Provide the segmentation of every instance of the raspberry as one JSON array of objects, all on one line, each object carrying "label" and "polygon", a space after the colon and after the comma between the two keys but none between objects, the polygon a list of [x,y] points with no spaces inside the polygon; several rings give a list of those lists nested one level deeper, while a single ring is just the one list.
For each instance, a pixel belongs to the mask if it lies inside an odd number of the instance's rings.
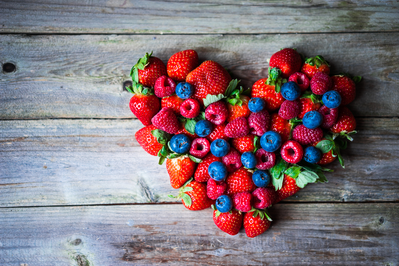
[{"label": "raspberry", "polygon": [[312,92],[317,95],[322,95],[326,92],[332,89],[333,84],[332,81],[331,77],[327,74],[323,72],[316,72],[310,81],[310,87]]},{"label": "raspberry", "polygon": [[248,212],[252,209],[251,202],[252,198],[252,194],[249,192],[240,192],[242,193],[237,193],[232,196],[233,200],[233,204],[236,210],[243,212]]},{"label": "raspberry", "polygon": [[224,194],[227,188],[227,184],[224,182],[218,182],[212,179],[209,179],[207,183],[207,195],[210,199],[215,200],[220,196]]},{"label": "raspberry", "polygon": [[253,207],[259,209],[264,209],[271,206],[275,201],[277,197],[275,190],[271,188],[257,188],[252,192],[253,200]]},{"label": "raspberry", "polygon": [[300,112],[301,105],[300,104],[299,100],[291,101],[285,100],[280,107],[278,114],[281,118],[288,120],[293,119],[291,118],[297,117]]},{"label": "raspberry", "polygon": [[298,142],[302,145],[309,145],[322,139],[323,135],[323,131],[320,127],[313,129],[309,129],[307,128],[303,125],[299,125],[294,128],[293,133],[293,139]]},{"label": "raspberry", "polygon": [[194,156],[200,158],[202,158],[206,156],[210,150],[210,145],[209,141],[205,138],[197,138],[192,142],[191,147],[189,153]]},{"label": "raspberry", "polygon": [[193,99],[187,99],[181,104],[180,109],[180,113],[183,117],[190,118],[194,118],[198,116],[200,112],[200,105],[197,100]]},{"label": "raspberry", "polygon": [[303,92],[309,87],[310,83],[309,79],[305,74],[300,72],[296,72],[289,77],[288,81],[291,82],[291,81],[296,83],[299,87],[302,92]]},{"label": "raspberry", "polygon": [[230,148],[230,150],[226,155],[222,157],[222,162],[226,165],[228,172],[234,172],[240,168],[242,166],[241,157],[240,153],[235,149],[234,148]]},{"label": "raspberry", "polygon": [[262,136],[264,133],[268,131],[270,122],[270,118],[269,114],[267,110],[266,110],[259,112],[255,113],[251,113],[249,117],[248,118],[248,124],[251,131],[250,133],[258,136]]},{"label": "raspberry", "polygon": [[171,78],[164,75],[165,76],[161,76],[155,81],[154,90],[154,94],[159,98],[167,97],[168,96],[172,95],[175,91],[176,87],[176,83]]},{"label": "raspberry", "polygon": [[158,128],[170,134],[174,134],[178,132],[180,128],[180,124],[172,108],[169,107],[165,107],[160,110],[151,120],[152,124]]},{"label": "raspberry", "polygon": [[318,111],[322,114],[323,118],[323,121],[321,127],[327,129],[331,128],[336,122],[338,118],[339,110],[340,109],[336,108],[331,109],[324,105],[320,107]]},{"label": "raspberry", "polygon": [[205,111],[205,118],[211,122],[216,125],[220,125],[224,123],[227,119],[228,115],[228,110],[224,102],[220,101],[213,103],[208,106]]},{"label": "raspberry", "polygon": [[301,145],[297,142],[292,140],[289,140],[282,145],[281,150],[281,155],[284,160],[289,163],[295,164],[301,161],[303,157],[303,149]]},{"label": "raspberry", "polygon": [[270,169],[271,168],[275,165],[276,161],[276,155],[272,152],[268,152],[263,149],[260,149],[256,151],[255,156],[257,160],[256,168],[262,170]]},{"label": "raspberry", "polygon": [[236,138],[245,136],[249,134],[249,127],[247,121],[247,119],[243,117],[238,117],[240,118],[237,118],[227,124],[224,131],[226,136],[232,138]]}]

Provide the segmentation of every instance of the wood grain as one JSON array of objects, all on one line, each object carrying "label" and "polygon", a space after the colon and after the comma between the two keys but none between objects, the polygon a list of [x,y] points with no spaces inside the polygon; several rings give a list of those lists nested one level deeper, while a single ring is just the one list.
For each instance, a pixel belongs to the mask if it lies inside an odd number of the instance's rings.
[{"label": "wood grain", "polygon": [[219,3],[207,0],[197,1],[147,1],[105,0],[93,1],[87,0],[79,1],[55,0],[26,1],[0,1],[0,32],[35,33],[116,33],[120,34],[133,33],[156,33],[160,34],[187,33],[191,34],[212,33],[286,33],[309,32],[347,32],[394,31],[399,30],[399,6],[397,1],[329,1],[322,0],[306,1],[251,1],[239,2],[230,0]]},{"label": "wood grain", "polygon": [[48,208],[0,208],[0,244],[0,264],[4,266],[19,265],[25,263],[31,266],[64,265],[231,265],[398,265],[399,239],[399,205],[395,203],[368,204],[278,204],[272,207],[271,214],[274,220],[270,229],[263,234],[253,239],[248,238],[243,229],[237,236],[230,236],[219,230],[213,223],[211,209],[196,212],[188,211],[181,205],[108,206]]},{"label": "wood grain", "polygon": [[332,73],[346,72],[363,76],[363,81],[358,85],[356,101],[351,104],[351,108],[357,116],[396,116],[399,112],[399,94],[397,88],[399,84],[399,45],[397,40],[399,33],[372,33],[368,34],[336,34],[258,35],[220,36],[194,36],[190,35],[168,36],[143,35],[137,36],[26,36],[4,35],[0,37],[5,44],[0,51],[0,62],[14,62],[17,67],[17,72],[9,74],[0,73],[0,119],[61,118],[129,118],[133,116],[128,107],[128,102],[131,94],[122,90],[122,82],[129,79],[128,75],[131,67],[144,53],[151,50],[165,62],[175,52],[189,48],[197,49],[201,60],[212,59],[219,62],[230,70],[233,76],[242,80],[243,85],[250,87],[257,80],[267,76],[268,58],[282,47],[297,47],[299,51],[309,56],[321,53],[332,65]]},{"label": "wood grain", "polygon": [[[150,156],[135,142],[134,133],[142,126],[140,122],[135,120],[38,120],[0,121],[0,158],[0,206],[31,206],[132,203],[165,202],[176,201],[167,197],[168,193],[177,195],[177,191],[171,188],[165,166],[159,166],[157,157]],[[286,201],[336,202],[399,201],[397,192],[399,189],[396,175],[399,159],[399,122],[398,118],[358,119],[358,133],[348,149],[343,152],[346,163],[346,169],[342,169],[336,161],[332,166],[335,172],[326,174],[329,180],[328,184],[312,184]]]}]

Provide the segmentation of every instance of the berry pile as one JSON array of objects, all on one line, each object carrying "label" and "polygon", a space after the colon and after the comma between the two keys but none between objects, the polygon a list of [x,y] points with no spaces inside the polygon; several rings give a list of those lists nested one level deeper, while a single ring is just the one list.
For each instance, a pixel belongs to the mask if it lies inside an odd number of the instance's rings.
[{"label": "berry pile", "polygon": [[179,197],[188,210],[202,210],[213,206],[213,219],[217,227],[228,234],[236,235],[243,226],[248,237],[254,237],[266,231],[272,223],[267,208],[303,189],[308,183],[327,182],[324,171],[332,171],[323,167],[337,159],[345,167],[339,150],[345,149],[356,127],[355,118],[346,105],[354,100],[356,91],[355,82],[360,81],[359,77],[352,78],[346,75],[330,75],[330,66],[321,55],[302,61],[302,56],[294,49],[286,48],[272,55],[269,62],[269,76],[253,83],[252,90],[238,87],[239,81],[231,78],[230,74],[217,62],[209,60],[199,64],[197,51],[191,50],[181,51],[171,56],[166,65],[158,58],[147,53],[131,70],[132,86],[127,89],[134,94],[130,101],[131,112],[146,126],[137,131],[135,135],[137,141],[147,153],[159,157],[159,164],[165,163],[172,187],[179,190]]}]

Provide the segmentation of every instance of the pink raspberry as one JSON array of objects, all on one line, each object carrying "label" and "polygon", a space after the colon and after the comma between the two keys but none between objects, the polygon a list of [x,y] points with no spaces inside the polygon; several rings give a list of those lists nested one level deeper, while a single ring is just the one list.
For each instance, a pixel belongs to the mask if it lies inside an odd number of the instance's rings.
[{"label": "pink raspberry", "polygon": [[310,81],[310,87],[312,92],[317,95],[322,95],[326,92],[332,89],[333,83],[331,77],[327,74],[323,72],[316,72]]},{"label": "pink raspberry", "polygon": [[161,98],[166,97],[171,95],[175,92],[176,84],[171,78],[164,75],[165,76],[160,76],[156,81],[154,87],[154,94],[159,98]]},{"label": "pink raspberry", "polygon": [[334,108],[330,109],[324,105],[320,107],[318,111],[322,114],[323,118],[323,122],[321,126],[323,128],[328,129],[332,127],[336,122],[338,118],[338,114],[339,114],[338,108]]},{"label": "pink raspberry", "polygon": [[180,124],[172,108],[168,107],[163,107],[151,120],[152,124],[158,128],[170,134],[174,134],[178,132],[180,128]]},{"label": "pink raspberry", "polygon": [[300,112],[301,106],[301,105],[299,100],[291,101],[285,100],[281,105],[278,114],[279,116],[284,119],[289,120],[298,116]]},{"label": "pink raspberry", "polygon": [[194,118],[198,116],[200,112],[200,105],[198,101],[194,99],[189,98],[189,99],[184,100],[180,107],[180,114],[185,117],[188,118]]},{"label": "pink raspberry", "polygon": [[301,161],[303,157],[303,149],[301,145],[301,144],[296,141],[293,140],[289,140],[282,145],[281,150],[281,155],[284,160],[289,163],[295,164]]},{"label": "pink raspberry", "polygon": [[255,189],[252,193],[253,199],[253,207],[257,209],[264,209],[271,206],[276,200],[277,199],[277,195],[274,189],[269,187],[265,188],[259,188]]},{"label": "pink raspberry", "polygon": [[266,110],[256,113],[251,113],[249,117],[248,118],[248,124],[250,129],[252,129],[250,133],[258,136],[262,136],[264,133],[268,131],[270,123],[270,118],[269,114],[267,110]]},{"label": "pink raspberry", "polygon": [[237,193],[232,196],[233,201],[233,205],[236,210],[243,212],[248,212],[252,209],[251,202],[252,198],[252,194],[249,192],[239,192],[241,193]]},{"label": "pink raspberry", "polygon": [[241,156],[239,152],[235,149],[234,148],[230,148],[230,150],[226,155],[222,157],[222,162],[225,164],[228,171],[229,172],[234,172],[240,168],[241,168],[242,164],[241,160]]},{"label": "pink raspberry", "polygon": [[205,138],[197,138],[192,142],[191,147],[189,153],[194,156],[200,158],[202,158],[206,156],[210,150],[210,145],[209,141]]},{"label": "pink raspberry", "polygon": [[247,119],[243,117],[238,117],[240,118],[237,118],[227,124],[224,131],[226,136],[232,138],[236,138],[245,136],[249,134],[249,127],[247,121]]},{"label": "pink raspberry", "polygon": [[296,126],[293,131],[293,139],[300,143],[302,145],[310,145],[316,142],[321,140],[323,136],[323,132],[321,128],[320,127],[313,129],[309,129],[302,125],[303,124]]},{"label": "pink raspberry", "polygon": [[208,106],[205,111],[205,118],[209,121],[216,125],[220,125],[224,123],[227,119],[228,114],[228,110],[226,105],[223,101],[220,101],[213,103]]},{"label": "pink raspberry", "polygon": [[276,161],[276,157],[275,153],[271,152],[268,152],[263,149],[258,149],[255,154],[256,159],[257,161],[256,168],[262,170],[270,169],[271,168],[275,165]]},{"label": "pink raspberry", "polygon": [[309,87],[310,83],[309,79],[305,74],[300,72],[296,72],[290,76],[288,80],[289,82],[293,81],[294,82],[298,85],[302,92],[303,92]]},{"label": "pink raspberry", "polygon": [[215,200],[220,196],[224,194],[227,188],[227,183],[226,183],[222,181],[218,182],[210,178],[207,183],[207,195],[210,199]]}]

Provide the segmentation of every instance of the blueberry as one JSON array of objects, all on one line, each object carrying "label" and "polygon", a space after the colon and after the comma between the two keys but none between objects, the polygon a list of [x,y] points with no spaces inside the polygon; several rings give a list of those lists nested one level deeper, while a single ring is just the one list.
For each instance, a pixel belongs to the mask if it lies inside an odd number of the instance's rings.
[{"label": "blueberry", "polygon": [[205,120],[201,120],[197,122],[195,126],[195,132],[198,136],[202,137],[206,137],[207,136],[212,132],[213,128],[212,123],[209,121]]},{"label": "blueberry", "polygon": [[252,178],[252,179],[254,183],[257,187],[266,187],[269,185],[271,178],[270,180],[270,176],[268,172],[263,170],[257,170],[253,173]]},{"label": "blueberry", "polygon": [[216,207],[219,212],[224,213],[229,212],[232,208],[232,199],[227,195],[222,195],[218,197],[216,201]]},{"label": "blueberry", "polygon": [[301,91],[298,85],[294,82],[286,82],[288,83],[284,83],[281,88],[281,93],[282,97],[286,99],[286,100],[293,101],[300,97]]},{"label": "blueberry", "polygon": [[187,99],[191,97],[194,93],[194,89],[192,85],[186,82],[180,82],[176,87],[175,92],[179,98],[183,99]]},{"label": "blueberry", "polygon": [[208,168],[208,173],[210,177],[216,181],[223,181],[227,176],[227,167],[221,162],[215,161],[210,164]]},{"label": "blueberry", "polygon": [[322,155],[321,151],[317,148],[312,146],[310,146],[306,148],[304,152],[304,160],[307,162],[312,163],[316,163],[321,160]]},{"label": "blueberry", "polygon": [[265,133],[264,133],[261,138],[260,140],[260,144],[263,149],[268,152],[273,152],[277,150],[281,145],[282,142],[281,137],[279,134],[279,133],[273,131],[269,131]]},{"label": "blueberry", "polygon": [[255,155],[251,152],[244,152],[241,156],[241,161],[244,167],[248,168],[249,169],[255,168],[257,161]]},{"label": "blueberry", "polygon": [[251,98],[248,104],[248,107],[251,112],[256,113],[260,112],[260,111],[264,110],[264,109],[266,105],[265,101],[261,98],[260,98],[254,97],[256,98]]},{"label": "blueberry", "polygon": [[342,99],[340,95],[337,91],[331,90],[333,91],[327,91],[327,92],[323,94],[322,99],[324,105],[330,109],[339,107]]},{"label": "blueberry", "polygon": [[317,111],[310,111],[306,113],[305,114],[302,120],[304,126],[310,129],[314,129],[318,127],[322,124],[323,120],[323,116]]},{"label": "blueberry", "polygon": [[211,144],[211,152],[214,156],[218,157],[222,157],[226,155],[230,150],[230,144],[226,141],[223,139],[215,139]]},{"label": "blueberry", "polygon": [[176,134],[178,135],[174,135],[171,139],[169,145],[173,152],[179,153],[180,154],[187,153],[190,149],[191,145],[191,141],[190,140],[186,135],[182,134]]}]

